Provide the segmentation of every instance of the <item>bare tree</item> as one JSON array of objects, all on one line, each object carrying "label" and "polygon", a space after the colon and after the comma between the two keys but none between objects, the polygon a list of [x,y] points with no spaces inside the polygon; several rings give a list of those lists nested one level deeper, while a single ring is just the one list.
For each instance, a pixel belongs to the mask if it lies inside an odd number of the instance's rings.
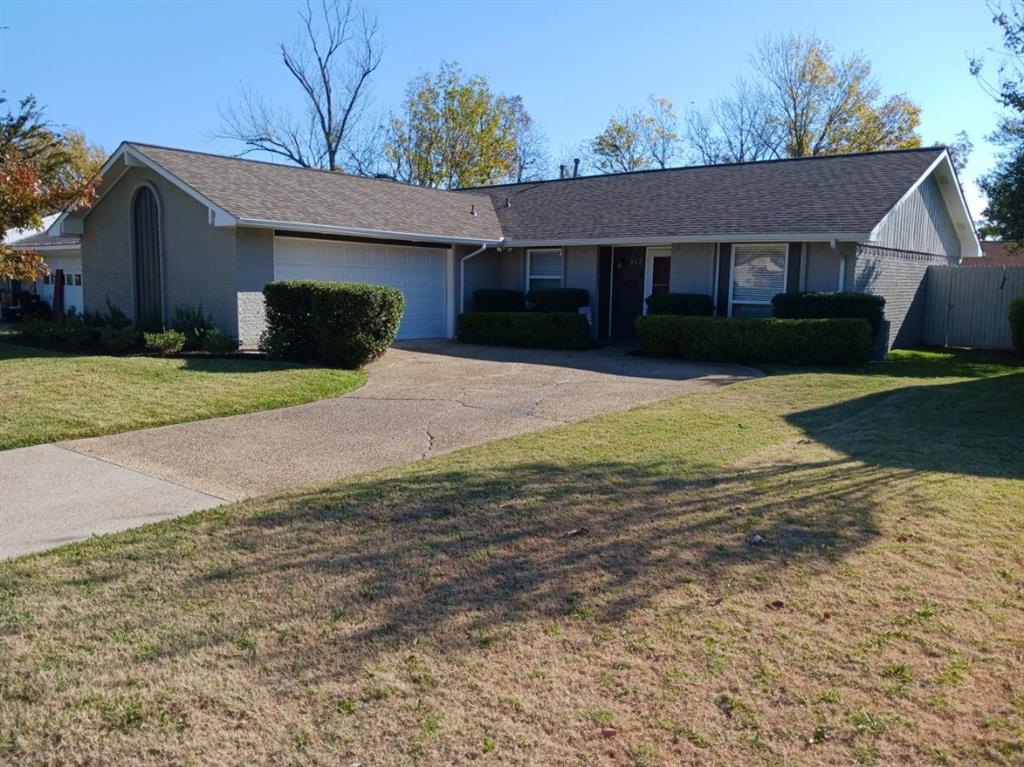
[{"label": "bare tree", "polygon": [[526,110],[521,96],[515,96],[508,100],[516,143],[509,179],[516,182],[533,181],[543,179],[550,160],[547,148],[547,137],[543,130]]},{"label": "bare tree", "polygon": [[355,6],[352,0],[321,0],[315,9],[308,0],[300,13],[302,31],[295,44],[280,43],[281,61],[300,87],[305,108],[302,116],[294,117],[288,110],[272,105],[248,88],[244,88],[240,99],[221,110],[222,126],[220,136],[242,142],[247,147],[240,155],[264,152],[283,158],[299,166],[335,170],[344,167],[360,168],[363,147],[355,139],[365,106],[368,82],[380,63],[382,51],[376,19]]},{"label": "bare tree", "polygon": [[705,164],[745,162],[772,159],[780,156],[782,137],[781,126],[771,113],[757,89],[742,79],[735,82],[733,94],[713,102],[705,112],[691,108],[685,116],[684,141],[696,159]]}]

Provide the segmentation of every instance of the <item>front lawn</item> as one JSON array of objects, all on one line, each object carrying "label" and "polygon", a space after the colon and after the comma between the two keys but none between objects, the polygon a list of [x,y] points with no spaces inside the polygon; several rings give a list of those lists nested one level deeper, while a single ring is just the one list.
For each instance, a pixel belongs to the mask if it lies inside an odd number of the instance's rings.
[{"label": "front lawn", "polygon": [[329,488],[226,507],[0,564],[0,759],[13,764],[676,765],[1022,764],[1024,742],[1024,368],[996,358],[906,352],[890,362],[850,372],[778,370],[769,376],[353,479]]},{"label": "front lawn", "polygon": [[0,342],[0,450],[22,446],[276,408],[336,396],[359,387],[365,379],[364,373],[256,360],[200,358],[164,359],[145,357],[76,356]]}]

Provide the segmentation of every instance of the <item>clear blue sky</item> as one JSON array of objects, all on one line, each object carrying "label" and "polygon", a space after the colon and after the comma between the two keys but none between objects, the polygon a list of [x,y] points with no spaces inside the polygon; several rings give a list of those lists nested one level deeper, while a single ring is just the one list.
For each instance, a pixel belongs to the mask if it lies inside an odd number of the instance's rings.
[{"label": "clear blue sky", "polygon": [[[868,56],[885,93],[905,92],[923,108],[921,132],[926,143],[949,140],[961,128],[969,133],[977,148],[963,177],[976,216],[980,213],[972,181],[992,165],[993,150],[983,138],[993,128],[998,110],[968,73],[967,56],[1001,44],[983,0],[880,2],[535,2],[502,0],[495,2],[368,2],[379,17],[387,50],[372,87],[375,111],[396,107],[411,76],[435,69],[442,59],[458,60],[467,72],[485,74],[498,91],[523,95],[526,106],[547,132],[553,153],[597,133],[618,106],[640,105],[650,93],[670,98],[680,110],[691,101],[701,106],[749,71],[748,55],[762,35],[771,32],[815,32],[842,53],[860,49]],[[230,154],[238,145],[214,138],[219,123],[218,110],[246,83],[286,104],[296,93],[277,57],[276,44],[297,34],[297,0],[254,2],[56,2],[1,0],[0,61],[0,86],[12,100],[35,93],[55,121],[78,129],[110,151],[124,138]]]}]

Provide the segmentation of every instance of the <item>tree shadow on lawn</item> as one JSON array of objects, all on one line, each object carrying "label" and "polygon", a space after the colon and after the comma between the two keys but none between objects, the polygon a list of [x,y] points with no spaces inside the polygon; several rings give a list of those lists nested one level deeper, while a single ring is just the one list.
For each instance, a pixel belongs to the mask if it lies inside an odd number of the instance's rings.
[{"label": "tree shadow on lawn", "polygon": [[[391,479],[372,479],[335,490],[289,498],[283,506],[239,520],[214,534],[219,555],[175,587],[184,602],[199,605],[251,605],[236,621],[195,621],[200,627],[187,648],[165,648],[173,655],[199,645],[229,643],[239,632],[258,633],[289,623],[322,625],[305,656],[294,646],[260,645],[266,672],[278,662],[283,676],[298,663],[310,663],[325,674],[376,660],[379,654],[403,642],[420,641],[442,653],[473,647],[524,622],[578,616],[613,622],[673,591],[695,603],[740,592],[762,609],[779,596],[773,585],[777,571],[799,566],[813,572],[830,567],[880,534],[875,521],[876,495],[894,483],[913,493],[914,473],[865,465],[840,458],[744,469],[702,477],[683,477],[672,464],[663,462],[595,463],[572,467],[543,461],[478,469],[422,470]],[[765,542],[751,545],[755,533]]]},{"label": "tree shadow on lawn", "polygon": [[905,468],[917,471],[937,471],[979,476],[1024,479],[1024,372],[944,384],[902,387],[789,415],[786,420],[801,429],[813,439],[855,459],[877,465]]}]

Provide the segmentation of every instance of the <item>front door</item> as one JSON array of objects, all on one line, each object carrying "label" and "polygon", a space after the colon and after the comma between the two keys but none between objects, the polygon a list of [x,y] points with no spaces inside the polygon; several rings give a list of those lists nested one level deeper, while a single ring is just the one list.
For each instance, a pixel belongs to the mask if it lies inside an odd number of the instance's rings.
[{"label": "front door", "polygon": [[644,294],[643,296],[646,247],[615,247],[612,254],[611,301],[611,339],[616,340],[627,340],[635,337],[635,321],[643,312]]}]

